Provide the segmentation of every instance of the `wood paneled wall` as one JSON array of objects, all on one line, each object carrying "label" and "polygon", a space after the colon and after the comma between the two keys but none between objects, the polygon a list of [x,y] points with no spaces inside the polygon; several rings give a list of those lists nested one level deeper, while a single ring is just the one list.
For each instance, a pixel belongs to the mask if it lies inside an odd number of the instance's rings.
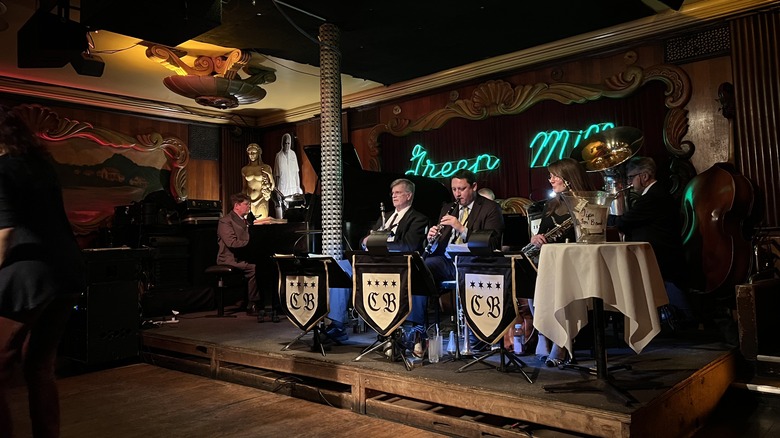
[{"label": "wood paneled wall", "polygon": [[780,48],[777,43],[780,39],[780,12],[776,9],[766,12],[736,19],[731,23],[736,111],[735,142],[735,163],[740,171],[754,181],[761,190],[766,209],[763,226],[780,227],[780,172],[778,164],[780,160],[780,61]]}]

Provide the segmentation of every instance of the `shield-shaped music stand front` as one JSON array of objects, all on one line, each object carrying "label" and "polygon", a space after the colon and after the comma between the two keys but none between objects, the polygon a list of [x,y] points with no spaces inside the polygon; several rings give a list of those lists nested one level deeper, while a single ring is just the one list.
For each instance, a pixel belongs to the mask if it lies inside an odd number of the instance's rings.
[{"label": "shield-shaped music stand front", "polygon": [[410,292],[412,281],[412,256],[408,254],[389,254],[385,255],[367,254],[355,254],[353,258],[353,307],[369,326],[381,336],[387,336],[400,326],[411,312],[412,296]]},{"label": "shield-shaped music stand front", "polygon": [[468,256],[458,255],[455,259],[459,298],[462,304],[464,318],[475,336],[486,343],[493,344],[498,343],[499,347],[463,366],[456,372],[460,372],[477,363],[484,363],[490,356],[499,355],[498,370],[504,372],[515,369],[522,373],[529,383],[533,383],[532,379],[523,369],[526,365],[522,360],[504,346],[503,335],[514,322],[518,314],[515,275],[515,264],[512,258],[501,255],[482,255]]},{"label": "shield-shaped music stand front", "polygon": [[456,256],[455,260],[458,285],[458,291],[463,308],[464,317],[477,338],[492,345],[502,339],[504,332],[513,324],[518,312],[513,289],[511,258],[500,256]]},{"label": "shield-shaped music stand front", "polygon": [[329,274],[328,265],[334,261],[330,258],[311,258],[281,255],[274,255],[279,271],[279,295],[283,310],[293,324],[303,331],[308,332],[321,320],[328,314],[329,308],[328,294]]}]

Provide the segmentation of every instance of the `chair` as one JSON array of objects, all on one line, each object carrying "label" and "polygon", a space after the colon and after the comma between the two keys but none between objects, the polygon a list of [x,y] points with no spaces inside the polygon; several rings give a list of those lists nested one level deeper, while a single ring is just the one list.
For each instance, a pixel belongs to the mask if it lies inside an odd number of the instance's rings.
[{"label": "chair", "polygon": [[235,317],[235,315],[225,315],[224,310],[224,294],[226,290],[230,289],[230,284],[234,284],[236,281],[228,281],[232,279],[238,279],[243,282],[243,271],[239,268],[228,265],[215,265],[207,267],[204,272],[207,276],[216,278],[214,292],[217,310],[217,315],[207,315],[207,317]]}]

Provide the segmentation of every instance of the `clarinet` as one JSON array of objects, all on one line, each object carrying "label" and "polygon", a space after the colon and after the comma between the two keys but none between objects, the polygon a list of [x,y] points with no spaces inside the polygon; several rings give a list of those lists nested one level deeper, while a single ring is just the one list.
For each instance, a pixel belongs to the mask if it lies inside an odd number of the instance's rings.
[{"label": "clarinet", "polygon": [[[435,252],[438,246],[438,241],[440,237],[445,231],[445,227],[439,222],[437,231],[435,235],[431,238],[428,241],[424,251],[425,255],[430,255]],[[459,203],[455,201],[444,216],[448,215],[452,215],[459,207]]]},{"label": "clarinet", "polygon": [[[546,239],[556,239],[565,233],[573,224],[573,219],[570,217],[560,224],[543,234]],[[522,248],[521,252],[530,260],[537,260],[541,249],[532,243],[530,243]]]}]

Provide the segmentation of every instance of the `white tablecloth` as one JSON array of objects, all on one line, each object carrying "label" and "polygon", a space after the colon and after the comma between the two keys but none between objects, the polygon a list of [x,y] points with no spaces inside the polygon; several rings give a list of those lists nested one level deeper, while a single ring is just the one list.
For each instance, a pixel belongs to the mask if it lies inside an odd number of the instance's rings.
[{"label": "white tablecloth", "polygon": [[625,335],[625,341],[638,354],[660,330],[660,323],[657,307],[669,303],[660,271],[651,246],[643,242],[627,243],[581,244],[546,244],[541,249],[534,299],[534,326],[551,341],[572,351],[572,340],[587,323],[588,298],[596,297],[603,300],[605,310],[616,310],[627,317]]}]

